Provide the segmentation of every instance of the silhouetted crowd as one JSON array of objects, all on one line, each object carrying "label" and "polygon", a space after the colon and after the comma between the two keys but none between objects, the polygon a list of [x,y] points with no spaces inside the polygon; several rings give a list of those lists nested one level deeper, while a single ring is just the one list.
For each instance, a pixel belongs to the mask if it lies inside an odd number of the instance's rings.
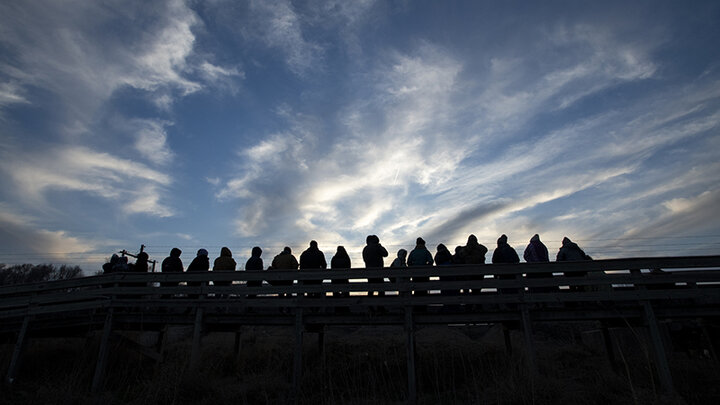
[{"label": "silhouetted crowd", "polygon": [[[429,251],[423,238],[417,238],[415,247],[409,253],[404,249],[399,249],[394,260],[390,264],[390,268],[401,268],[421,266],[441,266],[467,264],[485,264],[488,248],[479,243],[476,236],[471,234],[464,246],[456,246],[453,253],[442,243],[438,244],[434,255]],[[299,260],[294,256],[290,247],[286,247],[274,257],[267,270],[312,270],[327,269],[326,257],[313,239],[307,249],[300,254]],[[389,254],[377,235],[368,235],[362,253],[365,268],[372,269],[384,268],[385,264],[384,260]],[[125,256],[114,255],[103,267],[104,273],[123,272],[148,272],[148,258],[147,252],[139,252],[135,264],[129,264]],[[491,259],[492,264],[509,263],[519,263],[520,259],[515,249],[509,245],[507,235],[500,235]],[[527,263],[549,262],[548,249],[536,233],[530,240],[522,255]],[[565,236],[556,256],[556,261],[574,261],[593,260],[576,244]],[[213,261],[212,272],[233,272],[238,267],[229,247],[221,247],[220,256]],[[182,251],[178,248],[172,248],[169,256],[162,261],[161,268],[162,273],[181,273],[185,271],[181,257]],[[187,268],[187,272],[210,272],[210,262],[207,249],[199,249],[195,257]],[[344,246],[338,246],[330,262],[330,269],[335,270],[352,268],[351,260]],[[252,247],[251,256],[244,265],[244,270],[258,272],[264,270],[261,247]],[[475,276],[461,276],[439,277],[444,281],[478,280],[484,278],[483,274]],[[274,286],[292,286],[293,280],[272,280],[268,282]],[[553,273],[535,273],[527,274],[527,278],[551,278]],[[588,273],[580,271],[568,271],[564,275],[570,277],[582,277]],[[247,287],[259,287],[263,281],[253,280],[247,282]],[[533,291],[542,292],[553,291],[557,287],[538,287]],[[304,285],[322,284],[322,280],[303,280]],[[213,284],[219,286],[230,286],[232,281],[214,281]],[[349,280],[333,278],[332,284],[347,284]],[[381,278],[369,278],[367,282],[381,284],[385,280]],[[413,277],[414,282],[429,281],[429,277]],[[495,276],[500,279],[513,279],[514,274]],[[178,282],[163,282],[161,286],[176,286]],[[368,295],[383,295],[383,291],[368,291]],[[188,286],[199,286],[201,282],[191,281]],[[461,290],[451,290],[442,293],[457,294]],[[426,293],[416,291],[416,295]],[[348,293],[336,293],[341,296]],[[397,281],[391,277],[390,282]]]}]

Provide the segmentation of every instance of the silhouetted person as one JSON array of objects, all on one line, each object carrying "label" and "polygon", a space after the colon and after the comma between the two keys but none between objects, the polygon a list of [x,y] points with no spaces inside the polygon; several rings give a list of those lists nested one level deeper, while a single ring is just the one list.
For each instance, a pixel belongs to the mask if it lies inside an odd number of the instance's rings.
[{"label": "silhouetted person", "polygon": [[[492,262],[494,264],[510,263],[512,264],[519,263],[519,258],[515,249],[510,246],[507,241],[507,236],[503,234],[497,239],[497,246],[493,253]],[[506,280],[512,280],[516,279],[516,274],[496,274],[496,278]],[[509,294],[518,292],[520,290],[513,288],[506,288],[504,289],[500,289],[500,292]]]},{"label": "silhouetted person", "polygon": [[[188,273],[205,273],[209,271],[209,263],[208,250],[202,248],[197,251],[196,257],[192,261],[188,267],[187,270]],[[191,281],[186,284],[191,287],[197,287],[201,286],[202,282],[198,281]],[[191,294],[188,298],[197,298],[200,296],[197,294]]]},{"label": "silhouetted person", "polygon": [[[220,256],[215,259],[213,265],[213,272],[230,272],[235,271],[237,265],[236,261],[232,258],[232,254],[231,250],[227,247],[222,247],[221,250]],[[214,285],[224,287],[230,286],[232,283],[232,281],[213,281]]]},{"label": "silhouetted person", "polygon": [[[171,255],[164,259],[161,265],[161,273],[182,273],[184,269],[180,256],[183,252],[178,248],[172,248],[170,254]],[[163,287],[170,287],[177,286],[180,282],[164,282],[160,284]],[[163,298],[167,298],[171,297],[171,295],[163,295]]]},{"label": "silhouetted person", "polygon": [[[383,258],[388,256],[388,252],[380,243],[379,237],[375,235],[369,235],[366,239],[366,245],[363,250],[362,255],[366,268],[370,269],[383,268],[384,264]],[[384,278],[368,278],[369,283],[376,283],[380,284],[384,282]],[[378,291],[378,296],[384,295],[384,291]],[[374,292],[372,291],[368,291],[368,296],[372,296]]]},{"label": "silhouetted person", "polygon": [[[562,241],[562,245],[555,260],[559,262],[564,261],[580,261],[591,260],[579,246],[568,238],[564,237]],[[563,273],[565,277],[587,277],[587,271],[567,271]],[[582,291],[584,287],[575,285],[576,286],[570,286],[570,291]]]},{"label": "silhouetted person", "polygon": [[148,263],[149,255],[145,252],[140,252],[137,256],[136,261],[133,266],[133,270],[134,272],[143,273],[147,273],[148,271]]},{"label": "silhouetted person", "polygon": [[[319,250],[317,242],[313,240],[309,243],[309,247],[300,256],[299,266],[301,271],[304,270],[313,270],[326,269],[327,265],[325,257],[322,251]],[[321,285],[323,280],[303,280],[303,285]],[[308,293],[309,297],[317,298],[321,296],[321,293]]]},{"label": "silhouetted person", "polygon": [[[453,264],[453,256],[446,246],[443,244],[439,244],[436,248],[436,253],[434,257],[435,264],[438,266],[448,266]],[[458,295],[460,290],[452,289],[447,289],[441,291],[442,294],[449,295]],[[442,272],[439,280],[444,281],[455,281],[458,279],[453,276],[442,276]]]},{"label": "silhouetted person", "polygon": [[[404,249],[399,249],[397,253],[397,257],[393,261],[390,266],[391,268],[402,269],[407,268],[406,258],[407,256],[407,251]],[[399,281],[401,282],[405,282],[409,280],[409,278],[403,277],[390,277],[389,279],[391,283],[395,283]],[[398,293],[401,295],[407,295],[407,292],[401,291]]]},{"label": "silhouetted person", "polygon": [[[524,252],[523,257],[527,263],[540,263],[549,262],[549,257],[547,247],[542,243],[538,234],[535,234],[531,239]],[[530,287],[528,291],[537,293],[548,292],[553,292],[558,291],[558,287],[554,286],[548,286],[546,287]],[[530,279],[535,278],[553,278],[552,272],[542,273],[528,273],[526,277]]]},{"label": "silhouetted person", "polygon": [[[420,236],[416,240],[416,246],[410,253],[407,260],[408,267],[427,266],[432,266],[434,260],[432,255],[426,247],[425,241]],[[420,283],[429,281],[429,277],[425,276],[419,277],[412,277],[412,281]],[[427,295],[427,290],[415,290],[415,295]]]},{"label": "silhouetted person", "polygon": [[[485,255],[488,250],[484,245],[478,243],[477,237],[472,234],[468,236],[467,244],[462,249],[462,260],[464,264],[485,264]],[[484,275],[479,275],[475,276],[468,276],[467,280],[475,281],[484,279]],[[480,294],[482,288],[473,288],[472,294]]]},{"label": "silhouetted person", "polygon": [[[336,270],[343,270],[351,268],[351,261],[349,256],[344,246],[338,246],[335,254],[331,260],[331,269]],[[349,284],[348,279],[338,278],[332,278],[331,284],[341,285],[345,285]],[[334,292],[333,295],[335,297],[345,297],[349,296],[349,292]]]},{"label": "silhouetted person", "polygon": [[[274,257],[270,270],[297,270],[299,265],[296,258],[292,255],[291,248],[286,246],[283,251]],[[277,280],[275,281],[270,281],[270,284],[274,286],[293,286],[293,280]],[[277,295],[280,297],[290,296],[289,294],[284,292]]]},{"label": "silhouetted person", "polygon": [[[259,246],[252,247],[251,256],[247,261],[245,265],[245,270],[249,272],[258,272],[262,271],[264,266],[262,258],[261,259],[262,250]],[[256,288],[262,286],[262,280],[249,280],[246,284],[248,288]],[[254,294],[248,294],[248,298],[254,298],[257,296]]]},{"label": "silhouetted person", "polygon": [[393,261],[390,266],[392,268],[406,268],[407,266],[406,259],[407,255],[407,251],[404,249],[399,249],[397,253],[397,256]]}]

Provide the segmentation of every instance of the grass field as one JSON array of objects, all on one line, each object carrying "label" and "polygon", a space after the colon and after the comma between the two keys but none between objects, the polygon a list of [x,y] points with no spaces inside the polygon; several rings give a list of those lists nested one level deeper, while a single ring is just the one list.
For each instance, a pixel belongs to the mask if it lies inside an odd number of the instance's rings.
[{"label": "grass field", "polygon": [[[670,359],[678,395],[661,394],[641,333],[625,330],[617,334],[615,372],[601,345],[594,344],[586,332],[594,327],[590,324],[538,324],[534,335],[537,343],[539,375],[532,379],[525,364],[522,334],[512,331],[513,354],[506,353],[501,327],[436,327],[420,329],[416,332],[419,404],[720,404],[720,371],[717,363],[706,356],[675,352]],[[18,378],[13,386],[3,386],[0,392],[1,404],[279,404],[291,402],[291,380],[294,340],[291,328],[278,327],[247,327],[242,330],[241,350],[236,358],[233,352],[234,335],[225,333],[210,334],[204,337],[200,362],[196,369],[189,369],[190,331],[177,330],[166,346],[164,361],[159,364],[117,342],[112,345],[104,391],[96,396],[89,393],[98,345],[98,338],[32,339],[27,346]],[[326,333],[323,353],[319,350],[317,333],[305,333],[302,388],[298,396],[301,404],[401,404],[407,402],[407,381],[405,335],[401,328],[387,327],[329,328]],[[7,341],[0,354],[3,367],[7,367],[14,346]]]}]

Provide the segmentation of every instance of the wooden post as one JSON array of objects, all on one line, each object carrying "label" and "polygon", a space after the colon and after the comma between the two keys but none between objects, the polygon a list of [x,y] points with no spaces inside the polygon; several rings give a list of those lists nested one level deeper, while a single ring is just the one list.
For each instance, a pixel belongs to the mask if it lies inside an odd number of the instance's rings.
[{"label": "wooden post", "polygon": [[652,307],[649,301],[643,301],[644,311],[650,334],[652,350],[655,358],[656,366],[662,389],[667,392],[673,392],[674,390],[672,378],[668,361],[662,339],[661,333]]},{"label": "wooden post", "polygon": [[203,307],[198,307],[196,313],[195,321],[194,326],[192,346],[191,351],[190,364],[190,368],[196,367],[199,359],[199,356],[202,326],[203,311]]},{"label": "wooden post", "polygon": [[530,316],[526,304],[521,304],[521,315],[522,319],[523,333],[525,340],[527,355],[528,366],[532,377],[537,373],[536,355],[532,333],[532,328]]},{"label": "wooden post", "polygon": [[237,362],[240,353],[241,345],[241,331],[239,330],[235,332],[234,341],[234,348],[233,352],[235,361]]},{"label": "wooden post", "polygon": [[507,355],[511,356],[512,354],[512,344],[510,332],[509,328],[504,324],[502,324],[502,328],[503,332],[505,346]]},{"label": "wooden post", "polygon": [[297,403],[299,402],[300,385],[302,374],[302,362],[303,340],[303,331],[304,327],[302,318],[303,314],[302,308],[297,308],[295,318],[295,346],[293,366],[292,391],[292,402]]},{"label": "wooden post", "polygon": [[112,330],[113,314],[113,308],[109,308],[105,320],[100,345],[95,371],[91,387],[91,392],[95,393],[99,391],[103,381],[107,360],[109,348],[109,343]]},{"label": "wooden post", "polygon": [[416,348],[414,330],[414,326],[412,306],[405,306],[405,330],[407,338],[406,342],[407,362],[408,388],[408,403],[412,405],[417,403],[417,383],[415,358],[416,354]]},{"label": "wooden post", "polygon": [[29,325],[30,320],[31,316],[27,314],[24,319],[20,330],[18,334],[18,338],[13,352],[6,380],[7,383],[11,384],[14,382],[22,353],[23,349],[25,345],[25,339]]},{"label": "wooden post", "polygon": [[611,367],[614,372],[616,369],[616,364],[614,350],[610,333],[607,325],[602,325],[601,330],[605,347],[607,357]]}]

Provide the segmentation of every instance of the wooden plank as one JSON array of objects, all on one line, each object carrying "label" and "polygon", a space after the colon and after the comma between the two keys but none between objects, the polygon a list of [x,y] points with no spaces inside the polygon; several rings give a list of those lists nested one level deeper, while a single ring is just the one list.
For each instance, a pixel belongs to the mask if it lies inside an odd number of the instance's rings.
[{"label": "wooden plank", "polygon": [[91,392],[96,393],[100,390],[103,382],[107,362],[110,337],[112,331],[113,315],[113,310],[111,307],[107,313],[104,324],[96,366],[91,387]]},{"label": "wooden plank", "polygon": [[6,380],[7,384],[11,384],[15,381],[17,369],[19,368],[20,360],[25,344],[25,340],[31,318],[32,316],[26,315],[24,319],[16,341],[7,375]]}]

